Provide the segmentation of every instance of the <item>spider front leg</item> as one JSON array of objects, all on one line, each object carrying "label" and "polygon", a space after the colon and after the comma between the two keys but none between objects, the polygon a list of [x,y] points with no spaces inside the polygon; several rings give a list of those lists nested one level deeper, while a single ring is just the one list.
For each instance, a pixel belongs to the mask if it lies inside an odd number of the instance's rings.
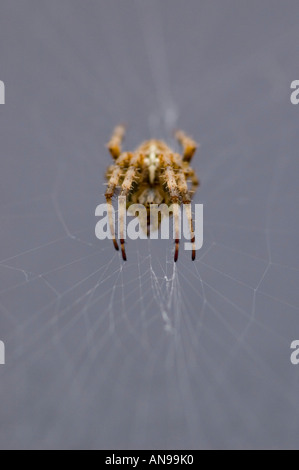
[{"label": "spider front leg", "polygon": [[192,138],[187,135],[181,130],[177,130],[175,133],[175,137],[179,143],[182,147],[183,151],[183,161],[190,162],[197,148],[197,144]]},{"label": "spider front leg", "polygon": [[111,168],[110,176],[105,194],[107,204],[107,208],[109,224],[111,234],[114,246],[118,252],[119,248],[116,240],[114,223],[112,207],[112,198],[118,185],[123,172],[123,168],[131,158],[131,154],[127,153],[123,153],[119,157]]},{"label": "spider front leg", "polygon": [[[122,189],[120,196],[126,198],[132,188],[133,183],[135,179],[138,169],[144,157],[142,154],[137,153],[132,155],[130,162],[121,187]],[[127,260],[125,248],[124,233],[124,222],[126,207],[123,203],[120,208],[120,219],[119,217],[120,225],[120,239],[122,255],[124,261]]]},{"label": "spider front leg", "polygon": [[174,170],[173,165],[173,155],[161,155],[161,162],[164,167],[164,172],[165,182],[167,186],[172,204],[173,208],[173,212],[175,233],[175,248],[174,261],[176,262],[178,258],[179,250],[179,245],[180,241],[179,236],[180,230],[179,207],[179,192],[177,184]]},{"label": "spider front leg", "polygon": [[183,169],[179,169],[177,175],[177,180],[178,188],[180,192],[185,209],[186,216],[188,221],[189,229],[191,235],[192,251],[192,260],[194,261],[196,257],[195,235],[194,230],[192,217],[191,202],[191,197],[189,193],[186,178]]},{"label": "spider front leg", "polygon": [[114,130],[110,140],[107,145],[107,147],[111,154],[114,159],[117,159],[120,155],[122,151],[122,147],[121,147],[125,134],[125,126],[123,125],[118,125],[120,126],[116,126]]}]

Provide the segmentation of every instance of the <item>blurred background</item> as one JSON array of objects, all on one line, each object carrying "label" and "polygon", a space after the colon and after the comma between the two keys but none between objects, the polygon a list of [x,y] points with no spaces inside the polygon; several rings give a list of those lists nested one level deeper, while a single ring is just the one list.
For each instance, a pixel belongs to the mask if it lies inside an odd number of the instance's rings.
[{"label": "blurred background", "polygon": [[[0,78],[6,86],[6,104],[0,107],[0,218],[0,338],[6,345],[6,366],[0,366],[0,447],[4,449],[123,449],[298,448],[298,371],[290,362],[290,343],[299,337],[298,166],[298,107],[290,103],[290,83],[298,78],[299,9],[297,1],[244,0],[110,0],[0,0]],[[149,137],[163,138],[173,147],[172,129],[182,128],[201,143],[192,163],[202,183],[193,201],[204,204],[204,244],[194,263],[182,248],[177,265],[173,263],[173,241],[127,241],[128,262],[124,264],[110,242],[95,239],[95,207],[104,201],[104,172],[112,160],[104,146],[117,123],[126,122],[129,128],[124,148],[131,149]]]}]

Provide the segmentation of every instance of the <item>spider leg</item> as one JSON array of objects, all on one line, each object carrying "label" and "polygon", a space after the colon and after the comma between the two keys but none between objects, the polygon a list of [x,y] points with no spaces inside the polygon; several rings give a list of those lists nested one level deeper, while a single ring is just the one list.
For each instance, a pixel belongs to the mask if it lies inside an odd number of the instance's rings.
[{"label": "spider leg", "polygon": [[183,169],[179,169],[177,175],[177,180],[178,188],[182,197],[182,201],[184,205],[187,218],[190,232],[191,236],[192,250],[192,260],[194,261],[196,257],[195,238],[195,236],[193,224],[191,206],[191,197],[189,193],[188,188],[187,181]]},{"label": "spider leg", "polygon": [[[138,169],[143,158],[143,154],[137,153],[132,155],[129,166],[126,172],[121,188],[122,188],[120,196],[126,198],[130,191],[133,183],[137,174]],[[124,233],[124,222],[125,212],[126,208],[125,205],[121,205],[120,210],[120,239],[122,255],[124,261],[127,260],[125,248]]]},{"label": "spider leg", "polygon": [[175,137],[179,143],[182,147],[183,151],[183,161],[190,162],[197,148],[197,144],[192,138],[185,134],[186,133],[180,130],[175,131]]},{"label": "spider leg", "polygon": [[115,159],[116,159],[121,155],[122,149],[121,145],[125,135],[125,126],[123,125],[120,125],[116,126],[113,132],[109,142],[108,141],[107,147],[111,154],[114,160]]},{"label": "spider leg", "polygon": [[123,172],[123,168],[129,159],[131,154],[125,153],[119,156],[115,163],[110,169],[110,175],[107,187],[105,194],[107,204],[108,216],[109,224],[114,246],[117,251],[119,248],[116,240],[114,223],[112,209],[112,198],[118,185]]},{"label": "spider leg", "polygon": [[179,221],[179,192],[177,184],[174,170],[173,165],[173,155],[161,155],[161,160],[164,167],[164,174],[165,180],[170,196],[171,201],[173,206],[173,212],[175,232],[175,248],[174,261],[176,262],[178,258],[179,250],[179,245],[180,241],[179,236],[179,228],[180,230]]}]

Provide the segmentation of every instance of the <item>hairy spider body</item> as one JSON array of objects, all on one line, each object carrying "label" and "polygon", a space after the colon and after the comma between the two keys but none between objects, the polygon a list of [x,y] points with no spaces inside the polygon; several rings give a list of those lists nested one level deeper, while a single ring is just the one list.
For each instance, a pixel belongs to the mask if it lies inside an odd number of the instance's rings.
[{"label": "hairy spider body", "polygon": [[[163,141],[153,139],[143,142],[134,152],[123,152],[121,147],[125,132],[124,126],[116,126],[107,147],[116,163],[108,168],[106,175],[108,182],[105,195],[108,207],[108,212],[110,223],[110,228],[115,248],[119,250],[115,235],[112,213],[112,198],[116,191],[120,188],[120,195],[126,198],[126,208],[135,203],[143,204],[147,209],[149,214],[150,204],[163,204],[171,205],[174,218],[175,232],[175,249],[174,260],[177,261],[179,248],[179,205],[184,204],[189,207],[187,213],[192,243],[193,241],[192,259],[195,259],[195,242],[190,204],[192,196],[199,182],[194,171],[190,166],[190,162],[197,148],[197,143],[182,131],[177,131],[174,135],[183,148],[182,156],[175,152]],[[123,231],[123,224],[120,224],[120,240],[123,259],[126,260]],[[124,213],[120,213],[120,220],[124,220]],[[188,181],[191,181],[191,189],[188,188]]]}]

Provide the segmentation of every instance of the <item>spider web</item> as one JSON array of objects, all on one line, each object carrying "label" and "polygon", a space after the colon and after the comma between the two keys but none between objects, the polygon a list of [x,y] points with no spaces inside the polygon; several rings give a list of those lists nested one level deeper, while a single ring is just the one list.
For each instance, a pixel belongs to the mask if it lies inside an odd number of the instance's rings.
[{"label": "spider web", "polygon": [[[209,2],[191,2],[188,10],[179,2],[94,2],[86,10],[81,2],[42,2],[40,9],[33,9],[34,1],[22,6],[12,0],[2,14],[20,26],[13,33],[22,36],[30,67],[21,61],[22,79],[15,79],[14,65],[21,51],[4,24],[11,50],[3,49],[4,82],[13,90],[1,112],[2,152],[11,158],[3,163],[2,183],[0,280],[0,339],[6,343],[6,365],[0,368],[1,442],[2,448],[191,448],[297,447],[298,377],[290,361],[290,344],[298,335],[298,297],[299,263],[298,252],[297,109],[289,103],[289,85],[295,77],[297,29],[295,14],[277,4],[267,23],[255,24],[265,6],[240,4],[232,32],[249,42],[238,46],[227,28],[232,2],[226,0],[227,13],[218,1],[216,11]],[[96,206],[104,200],[104,172],[111,159],[103,147],[114,125],[127,118],[131,126],[125,144],[129,150],[147,136],[167,139],[172,146],[171,130],[181,126],[202,143],[192,163],[203,182],[193,201],[204,204],[204,246],[193,263],[181,246],[178,264],[173,263],[173,241],[140,240],[127,242],[128,261],[124,264],[110,241],[98,241],[94,236]],[[39,76],[33,78],[31,68],[39,60]],[[255,36],[248,27],[254,23]],[[223,34],[223,45],[217,42]]]}]

